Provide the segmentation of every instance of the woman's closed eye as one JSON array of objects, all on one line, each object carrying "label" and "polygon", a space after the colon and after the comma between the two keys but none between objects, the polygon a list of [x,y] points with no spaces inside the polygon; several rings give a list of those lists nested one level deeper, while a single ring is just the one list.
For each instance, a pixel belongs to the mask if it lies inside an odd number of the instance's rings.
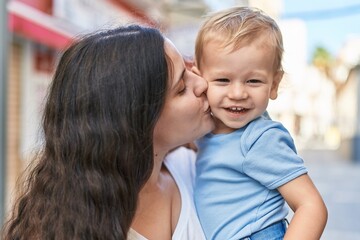
[{"label": "woman's closed eye", "polygon": [[187,88],[185,84],[184,84],[182,88],[178,91],[178,94],[182,95],[183,94],[186,92]]},{"label": "woman's closed eye", "polygon": [[185,72],[183,75],[183,76],[178,85],[177,92],[180,95],[182,95],[186,93],[187,87],[187,80],[185,80],[186,74]]}]

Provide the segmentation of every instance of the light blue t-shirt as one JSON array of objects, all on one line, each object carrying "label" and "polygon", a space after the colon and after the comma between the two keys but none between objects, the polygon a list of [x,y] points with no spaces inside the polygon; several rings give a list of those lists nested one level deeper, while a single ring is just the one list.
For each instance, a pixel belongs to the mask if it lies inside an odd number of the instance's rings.
[{"label": "light blue t-shirt", "polygon": [[282,124],[263,117],[259,117],[244,127],[228,134],[208,134],[197,141],[198,153],[196,164],[195,202],[200,221],[207,239],[239,239],[247,236],[285,218],[288,212],[284,199],[277,190],[278,187],[307,172],[302,160],[297,154],[292,137]]}]

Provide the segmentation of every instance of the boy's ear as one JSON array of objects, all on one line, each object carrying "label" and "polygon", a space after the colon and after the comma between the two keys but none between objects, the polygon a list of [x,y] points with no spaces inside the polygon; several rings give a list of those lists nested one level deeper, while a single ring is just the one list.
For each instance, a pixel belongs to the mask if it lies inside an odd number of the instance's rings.
[{"label": "boy's ear", "polygon": [[282,78],[284,73],[282,70],[278,70],[280,71],[277,71],[275,75],[274,76],[274,77],[271,88],[270,93],[270,98],[271,100],[275,100],[277,98],[278,94],[278,89]]},{"label": "boy's ear", "polygon": [[194,58],[191,56],[187,56],[183,55],[183,60],[184,58],[185,65],[188,70],[192,70],[191,69],[195,64]]}]

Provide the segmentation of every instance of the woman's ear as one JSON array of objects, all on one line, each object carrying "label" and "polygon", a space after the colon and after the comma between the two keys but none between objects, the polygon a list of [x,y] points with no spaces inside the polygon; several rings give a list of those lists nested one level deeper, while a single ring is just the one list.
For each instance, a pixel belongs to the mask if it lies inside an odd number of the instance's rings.
[{"label": "woman's ear", "polygon": [[284,73],[282,70],[280,70],[276,72],[273,80],[270,92],[270,98],[271,100],[275,100],[277,98],[278,94],[278,89],[282,78]]}]

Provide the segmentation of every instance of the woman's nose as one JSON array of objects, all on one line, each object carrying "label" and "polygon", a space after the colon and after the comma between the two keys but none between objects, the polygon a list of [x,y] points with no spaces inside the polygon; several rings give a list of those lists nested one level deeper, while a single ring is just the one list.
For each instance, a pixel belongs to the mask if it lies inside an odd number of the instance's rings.
[{"label": "woman's nose", "polygon": [[205,93],[208,87],[207,81],[205,79],[198,75],[194,74],[194,81],[193,79],[194,87],[194,92],[195,96],[199,97],[204,93]]}]

